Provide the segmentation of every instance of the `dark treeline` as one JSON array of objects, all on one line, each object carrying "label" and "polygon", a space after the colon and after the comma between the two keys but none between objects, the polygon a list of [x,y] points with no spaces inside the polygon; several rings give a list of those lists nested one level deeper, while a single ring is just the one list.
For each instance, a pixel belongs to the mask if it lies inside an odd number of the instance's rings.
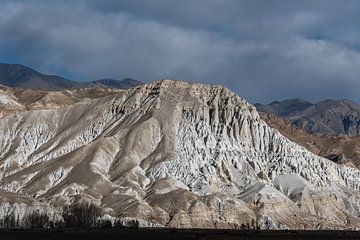
[{"label": "dark treeline", "polygon": [[[14,212],[7,214],[0,219],[0,229],[40,229],[44,228],[49,229],[56,229],[65,228],[78,229],[101,228],[139,228],[139,223],[137,220],[127,221],[125,226],[125,223],[119,219],[111,221],[111,220],[102,218],[101,209],[97,206],[93,204],[72,204],[62,209],[62,219],[56,220],[58,221],[51,220],[47,214],[38,210],[34,210],[22,219],[17,215]],[[240,227],[241,230],[251,230],[260,229],[257,223],[253,218],[251,223],[243,224]]]},{"label": "dark treeline", "polygon": [[[35,210],[28,214],[22,219],[14,213],[15,212],[7,214],[0,219],[0,228],[5,229],[18,229],[22,228],[29,229],[54,228],[77,228],[81,229],[88,228],[120,228],[125,227],[124,223],[118,219],[119,220],[112,221],[105,219],[101,218],[101,209],[97,206],[93,204],[74,204],[64,208],[62,212],[62,220],[55,221],[51,220],[47,214],[39,211],[40,210]],[[127,223],[126,227],[138,228],[140,223],[136,220]]]}]

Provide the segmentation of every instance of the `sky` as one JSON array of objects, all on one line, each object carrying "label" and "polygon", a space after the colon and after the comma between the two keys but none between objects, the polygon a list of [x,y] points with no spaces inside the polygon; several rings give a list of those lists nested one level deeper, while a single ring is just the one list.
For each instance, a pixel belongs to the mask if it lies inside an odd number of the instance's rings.
[{"label": "sky", "polygon": [[103,78],[111,78],[120,79],[129,77],[146,82],[162,79],[175,79],[224,85],[249,101],[265,103],[290,98],[302,98],[313,102],[321,100],[347,98],[360,102],[360,1],[356,0],[276,0],[180,0],[71,0],[0,0],[0,62],[24,64],[46,74],[55,74],[78,81],[87,81]]}]

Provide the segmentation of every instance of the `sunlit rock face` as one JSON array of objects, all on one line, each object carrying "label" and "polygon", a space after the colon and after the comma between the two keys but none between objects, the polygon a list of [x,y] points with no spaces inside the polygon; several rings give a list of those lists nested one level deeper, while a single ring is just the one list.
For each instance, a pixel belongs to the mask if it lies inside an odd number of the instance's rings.
[{"label": "sunlit rock face", "polygon": [[52,108],[7,114],[0,119],[0,167],[1,211],[20,211],[25,215],[28,208],[41,208],[53,218],[61,217],[61,208],[73,202],[93,203],[101,207],[103,214],[114,218],[137,219],[145,226],[161,226],[185,228],[228,228],[259,227],[263,229],[348,229],[360,227],[360,171],[342,166],[315,155],[289,140],[263,122],[254,107],[231,91],[223,87],[168,80],[163,80],[119,92],[113,95]]}]

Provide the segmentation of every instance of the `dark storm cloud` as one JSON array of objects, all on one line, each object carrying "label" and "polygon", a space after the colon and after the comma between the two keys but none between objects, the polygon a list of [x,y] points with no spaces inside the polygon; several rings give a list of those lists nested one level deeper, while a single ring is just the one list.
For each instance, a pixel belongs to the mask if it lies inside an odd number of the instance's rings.
[{"label": "dark storm cloud", "polygon": [[249,100],[266,102],[278,99],[297,97],[313,100],[346,97],[360,101],[358,97],[360,90],[360,32],[359,1],[288,1],[189,0],[175,1],[164,0],[100,1],[91,0],[69,1],[0,1],[0,61],[16,61],[34,66],[40,70],[50,73],[66,73],[71,77],[83,80],[90,80],[103,77],[131,77],[147,81],[165,78],[183,79],[202,82],[223,84]]}]

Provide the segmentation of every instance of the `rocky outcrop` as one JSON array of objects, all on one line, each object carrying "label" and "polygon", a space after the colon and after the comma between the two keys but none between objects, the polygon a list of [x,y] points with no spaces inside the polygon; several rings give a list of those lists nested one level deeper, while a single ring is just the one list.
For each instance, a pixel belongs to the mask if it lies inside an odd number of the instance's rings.
[{"label": "rocky outcrop", "polygon": [[[337,165],[331,161],[317,156],[291,141],[262,121],[254,106],[224,87],[190,83],[179,81],[163,80],[119,92],[114,95],[76,103],[53,109],[27,111],[8,115],[0,119],[0,188],[13,194],[12,201],[17,202],[17,196],[24,196],[37,203],[46,203],[55,212],[71,202],[91,202],[101,207],[103,214],[116,218],[127,219],[136,219],[159,226],[209,228],[226,228],[259,227],[265,229],[329,229],[348,229],[360,227],[360,172],[355,169]],[[2,204],[8,204],[8,200],[1,200]]]}]

